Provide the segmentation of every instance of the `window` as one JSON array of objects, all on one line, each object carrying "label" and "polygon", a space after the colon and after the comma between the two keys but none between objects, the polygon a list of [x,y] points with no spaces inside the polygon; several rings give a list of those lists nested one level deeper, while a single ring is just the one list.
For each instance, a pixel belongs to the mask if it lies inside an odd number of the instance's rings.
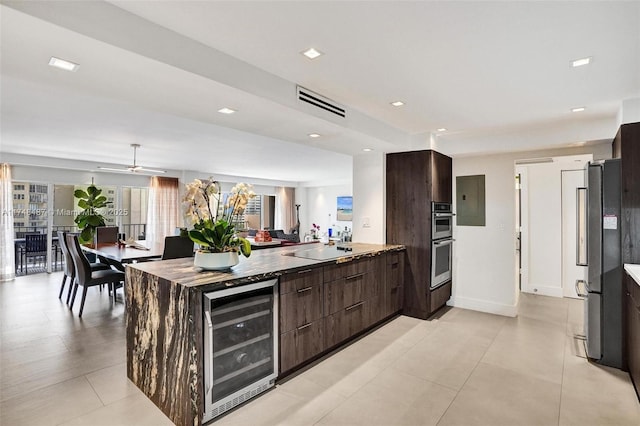
[{"label": "window", "polygon": [[148,193],[149,189],[145,187],[122,187],[121,207],[118,211],[121,223],[120,228],[126,237],[132,237],[140,240],[144,240],[146,235],[146,230],[148,206]]}]

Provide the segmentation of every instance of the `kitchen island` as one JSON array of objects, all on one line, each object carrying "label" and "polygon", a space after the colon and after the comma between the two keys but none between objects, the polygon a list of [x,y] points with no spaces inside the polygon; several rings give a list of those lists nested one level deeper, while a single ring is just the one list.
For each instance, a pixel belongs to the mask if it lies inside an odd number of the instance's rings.
[{"label": "kitchen island", "polygon": [[127,375],[176,425],[201,425],[204,410],[203,361],[203,294],[277,278],[280,283],[280,317],[279,344],[280,378],[399,312],[402,307],[402,273],[404,266],[404,247],[399,245],[378,245],[353,243],[348,246],[350,251],[338,250],[336,246],[297,246],[257,251],[229,271],[201,271],[193,266],[193,259],[177,259],[158,262],[137,263],[126,268]]}]

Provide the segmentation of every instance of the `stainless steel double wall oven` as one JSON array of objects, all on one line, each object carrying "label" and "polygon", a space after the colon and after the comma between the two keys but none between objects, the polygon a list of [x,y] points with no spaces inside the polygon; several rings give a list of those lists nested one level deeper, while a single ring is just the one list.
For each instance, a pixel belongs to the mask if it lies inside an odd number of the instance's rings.
[{"label": "stainless steel double wall oven", "polygon": [[431,234],[432,238],[431,247],[431,276],[430,289],[434,289],[442,285],[451,280],[452,274],[452,247],[453,239],[452,235],[454,214],[450,203],[432,202],[432,230]]}]

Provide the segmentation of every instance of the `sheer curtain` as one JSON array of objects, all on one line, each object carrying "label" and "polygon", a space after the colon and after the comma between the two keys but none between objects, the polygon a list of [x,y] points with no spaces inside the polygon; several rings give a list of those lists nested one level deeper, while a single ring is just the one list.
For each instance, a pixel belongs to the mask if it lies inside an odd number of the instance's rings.
[{"label": "sheer curtain", "polygon": [[181,202],[179,196],[179,182],[177,178],[161,177],[151,177],[151,183],[149,191],[149,198],[146,235],[146,239],[150,241],[163,241],[165,236],[169,236],[174,235],[176,227],[180,227],[181,209]]},{"label": "sheer curtain", "polygon": [[279,187],[276,191],[275,207],[274,228],[277,229],[282,229],[285,233],[289,233],[291,229],[295,224],[296,220],[295,213],[295,189],[291,187]]},{"label": "sheer curtain", "polygon": [[9,164],[4,163],[0,165],[0,211],[2,212],[0,220],[0,281],[7,281],[15,278],[15,255],[14,240],[13,217],[13,208],[11,170]]}]

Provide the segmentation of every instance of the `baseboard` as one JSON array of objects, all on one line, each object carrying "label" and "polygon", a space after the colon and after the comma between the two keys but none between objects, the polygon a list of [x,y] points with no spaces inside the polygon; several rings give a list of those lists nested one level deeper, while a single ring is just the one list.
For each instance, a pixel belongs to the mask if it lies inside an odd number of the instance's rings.
[{"label": "baseboard", "polygon": [[561,287],[553,286],[531,285],[528,287],[534,291],[528,291],[528,289],[521,290],[526,293],[540,295],[555,297],[562,298],[563,296],[563,290]]},{"label": "baseboard", "polygon": [[447,305],[455,307],[483,312],[510,317],[516,317],[518,312],[517,305],[506,305],[479,299],[475,299],[458,297],[452,297],[447,303]]}]

